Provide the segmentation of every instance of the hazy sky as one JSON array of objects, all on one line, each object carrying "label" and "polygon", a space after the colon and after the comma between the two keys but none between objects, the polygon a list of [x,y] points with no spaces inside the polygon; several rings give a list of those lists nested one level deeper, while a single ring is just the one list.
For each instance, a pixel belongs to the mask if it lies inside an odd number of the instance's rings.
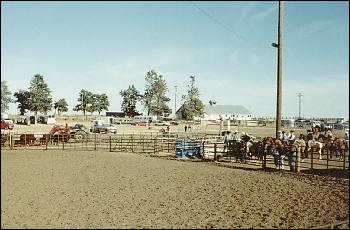
[{"label": "hazy sky", "polygon": [[[28,89],[30,80],[37,73],[42,74],[52,92],[53,101],[66,97],[69,108],[69,114],[75,114],[72,109],[77,103],[78,94],[81,89],[86,89],[95,93],[107,93],[110,103],[109,111],[120,111],[121,97],[118,93],[132,84],[140,91],[144,92],[146,72],[152,69],[165,77],[168,87],[168,95],[171,99],[170,107],[174,110],[175,85],[177,85],[177,109],[181,103],[181,95],[186,93],[190,75],[196,75],[196,83],[201,93],[200,97],[206,105],[211,98],[223,105],[242,105],[251,111],[253,116],[276,116],[277,49],[271,46],[272,41],[277,43],[278,2],[192,2],[181,2],[1,2],[1,79],[7,81],[12,94],[21,89]],[[287,2],[283,6],[283,57],[282,116],[298,116],[298,100],[297,93],[303,93],[301,111],[302,116],[327,117],[344,116],[349,118],[349,3],[332,1],[324,2]],[[16,104],[11,104],[10,113],[17,113]]]}]

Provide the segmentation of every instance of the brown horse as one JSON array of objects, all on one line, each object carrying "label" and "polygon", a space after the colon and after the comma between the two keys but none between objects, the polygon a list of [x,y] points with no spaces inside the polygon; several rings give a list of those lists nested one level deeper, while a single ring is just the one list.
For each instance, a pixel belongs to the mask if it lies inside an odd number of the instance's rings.
[{"label": "brown horse", "polygon": [[242,141],[228,140],[227,147],[227,153],[231,156],[235,157],[236,159],[236,161],[237,163],[239,159],[241,163],[245,163],[246,159],[245,150],[245,142]]},{"label": "brown horse", "polygon": [[332,137],[327,135],[319,134],[317,141],[324,143],[323,144],[322,154],[326,154],[330,156],[331,159],[335,151],[335,147],[333,142],[333,138]]},{"label": "brown horse", "polygon": [[334,141],[334,143],[336,155],[337,159],[338,158],[338,156],[341,161],[345,156],[345,152],[349,151],[348,150],[348,146],[345,140],[345,139],[340,138],[336,138]]}]

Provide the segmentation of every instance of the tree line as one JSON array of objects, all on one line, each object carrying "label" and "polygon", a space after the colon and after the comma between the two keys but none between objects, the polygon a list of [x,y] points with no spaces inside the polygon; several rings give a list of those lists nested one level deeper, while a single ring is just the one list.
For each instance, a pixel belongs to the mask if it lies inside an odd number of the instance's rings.
[{"label": "tree line", "polygon": [[[13,94],[14,100],[12,98],[6,81],[1,81],[1,109],[2,113],[9,109],[9,102],[18,103],[19,114],[23,115],[29,111],[33,112],[36,116],[38,112],[46,114],[53,108],[59,113],[68,112],[68,105],[65,99],[61,98],[54,103],[51,94],[52,92],[41,74],[36,74],[31,80],[28,89],[18,91]],[[168,105],[170,98],[166,96],[168,89],[164,76],[158,74],[153,70],[147,72],[145,79],[146,83],[144,93],[136,89],[134,85],[129,85],[127,89],[119,91],[119,94],[122,98],[121,110],[128,116],[134,116],[141,113],[137,112],[136,104],[140,102],[148,115],[167,116],[172,112]],[[82,111],[84,115],[88,112],[92,113],[97,112],[100,114],[103,110],[107,110],[110,105],[107,94],[96,94],[85,89],[81,89],[78,96],[77,103],[72,111]],[[184,119],[192,119],[196,116],[201,116],[203,113],[204,105],[199,98],[199,91],[195,84],[195,77],[190,75],[190,83],[188,87],[187,95],[182,95],[182,105],[180,109]]]}]

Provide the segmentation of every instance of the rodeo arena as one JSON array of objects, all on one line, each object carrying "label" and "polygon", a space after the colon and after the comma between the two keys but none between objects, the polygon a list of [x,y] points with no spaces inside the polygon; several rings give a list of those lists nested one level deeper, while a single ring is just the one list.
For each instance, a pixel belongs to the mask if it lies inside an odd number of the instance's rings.
[{"label": "rodeo arena", "polygon": [[[16,169],[18,173],[28,174],[22,182],[12,181],[14,192],[20,194],[22,183],[33,183],[31,196],[44,198],[49,205],[56,205],[56,198],[60,208],[47,211],[38,211],[43,205],[29,203],[27,209],[13,211],[18,213],[14,222],[6,219],[12,213],[2,213],[5,219],[0,226],[13,227],[38,228],[46,226],[57,228],[73,227],[82,228],[109,227],[134,228],[142,227],[219,228],[349,228],[349,189],[349,157],[348,120],[322,119],[323,121],[286,119],[282,121],[282,130],[278,130],[278,138],[274,137],[274,120],[253,118],[249,115],[215,114],[209,111],[203,118],[190,121],[175,119],[155,119],[150,116],[86,118],[81,120],[67,117],[51,122],[42,118],[41,124],[29,117],[24,121],[13,115],[14,127],[1,129],[1,140],[2,160],[13,158],[10,165],[2,165],[2,175]],[[58,211],[68,207],[68,197],[82,196],[83,201],[74,201],[74,210]],[[45,127],[46,132],[33,132],[25,127]],[[78,211],[86,207],[90,209],[82,218]],[[94,215],[99,215],[105,222],[94,221]],[[336,123],[345,126],[341,129],[335,129]],[[51,180],[55,183],[49,187],[44,184]],[[55,199],[47,198],[50,192],[54,194]],[[113,191],[120,195],[125,198],[117,198]],[[59,187],[70,187],[69,192]],[[102,210],[95,214],[94,209]],[[126,193],[134,194],[131,198]],[[35,217],[29,212],[36,212]],[[126,214],[124,208],[130,209]]]}]

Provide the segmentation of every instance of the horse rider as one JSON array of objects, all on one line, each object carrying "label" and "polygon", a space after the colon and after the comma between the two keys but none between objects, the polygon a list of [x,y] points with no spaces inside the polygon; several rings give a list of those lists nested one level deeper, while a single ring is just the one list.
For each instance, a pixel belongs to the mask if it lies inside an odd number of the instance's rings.
[{"label": "horse rider", "polygon": [[312,131],[311,130],[307,130],[306,141],[306,146],[307,144],[306,149],[306,158],[307,156],[307,152],[311,146],[314,140],[314,135]]},{"label": "horse rider", "polygon": [[333,139],[333,135],[331,130],[330,129],[326,131],[325,136],[325,137],[329,139]]},{"label": "horse rider", "polygon": [[246,132],[242,132],[241,140],[244,141],[245,144],[246,154],[250,153],[249,152],[249,148],[253,145],[252,142],[252,136],[251,136],[247,133]]},{"label": "horse rider", "polygon": [[291,130],[289,136],[288,141],[295,141],[296,137],[295,138],[294,130]]},{"label": "horse rider", "polygon": [[239,136],[238,130],[235,130],[232,136],[232,140],[235,141],[239,141],[237,142],[241,141],[240,134]]},{"label": "horse rider", "polygon": [[280,129],[277,133],[277,139],[282,140],[283,138],[283,134],[281,130]]},{"label": "horse rider", "polygon": [[283,141],[286,142],[289,140],[289,134],[290,136],[289,131],[285,131],[287,132],[283,131]]}]

